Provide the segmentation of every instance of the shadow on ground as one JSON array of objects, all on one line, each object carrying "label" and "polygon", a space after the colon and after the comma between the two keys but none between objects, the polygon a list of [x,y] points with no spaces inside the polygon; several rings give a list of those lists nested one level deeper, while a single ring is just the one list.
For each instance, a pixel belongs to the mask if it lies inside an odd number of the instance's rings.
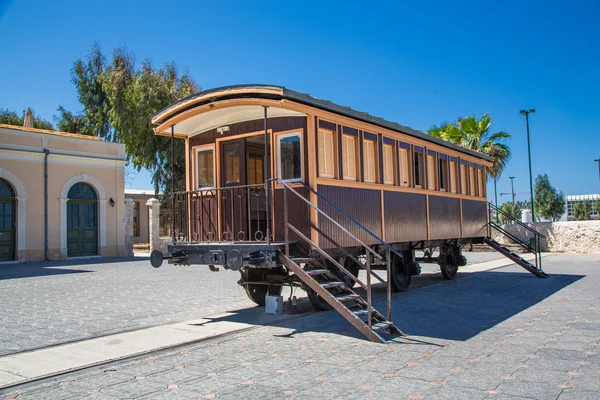
[{"label": "shadow on ground", "polygon": [[[451,281],[437,281],[441,284],[426,286],[416,290],[394,294],[392,298],[393,322],[409,336],[419,336],[445,340],[465,341],[515,315],[535,305],[584,277],[583,275],[553,275],[547,279],[540,279],[526,273],[488,271]],[[265,314],[262,307],[258,307],[233,311],[222,317],[214,319],[207,323],[221,321],[241,322],[246,324],[286,327],[294,331],[284,337],[292,337],[297,333],[312,332],[334,333],[367,340],[351,324],[334,311],[322,312],[315,312],[305,297],[299,304],[300,314],[303,318],[283,319],[279,316]],[[374,285],[374,307],[383,314],[387,314],[387,303],[385,299],[385,285]]]},{"label": "shadow on ground", "polygon": [[77,268],[75,267],[81,267],[83,268],[91,266],[107,264],[119,264],[149,260],[149,257],[130,257],[126,258],[96,258],[86,259],[64,260],[12,264],[0,265],[0,280],[26,278],[33,277],[94,272],[93,270]]}]

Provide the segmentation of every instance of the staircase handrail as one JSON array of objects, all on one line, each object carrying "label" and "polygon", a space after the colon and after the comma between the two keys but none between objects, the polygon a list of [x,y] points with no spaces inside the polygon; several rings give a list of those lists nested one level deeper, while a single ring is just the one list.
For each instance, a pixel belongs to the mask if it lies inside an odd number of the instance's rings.
[{"label": "staircase handrail", "polygon": [[[365,232],[373,238],[380,244],[386,247],[390,251],[402,259],[404,257],[390,245],[365,227],[330,201],[309,186],[303,182],[299,182],[312,193],[332,207],[363,231]],[[383,260],[383,257],[378,254],[371,249],[363,242],[350,233],[338,223],[316,206],[296,192],[296,195],[335,224],[366,248],[369,249],[372,254],[376,255],[379,260]],[[273,179],[284,185],[289,189],[293,189],[289,185],[278,178]]]},{"label": "staircase handrail", "polygon": [[498,207],[494,206],[491,202],[488,202],[488,207],[489,207],[504,216],[508,218],[510,221],[515,222],[520,226],[533,233],[534,234],[546,239],[546,236],[542,234],[538,231],[530,227],[513,216],[503,211]]},{"label": "staircase handrail", "polygon": [[492,222],[490,222],[490,226],[497,230],[503,234],[516,242],[523,247],[527,248],[530,252],[535,253],[538,251],[535,248],[531,247],[530,244],[520,239],[515,235],[512,234],[501,227],[497,224]]}]

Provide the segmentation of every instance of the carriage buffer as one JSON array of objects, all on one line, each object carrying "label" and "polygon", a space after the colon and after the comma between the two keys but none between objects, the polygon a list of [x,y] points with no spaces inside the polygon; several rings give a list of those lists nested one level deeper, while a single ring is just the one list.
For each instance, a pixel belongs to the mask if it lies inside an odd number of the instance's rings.
[{"label": "carriage buffer", "polygon": [[[240,272],[240,284],[254,303],[264,306],[266,295],[280,295],[284,286],[305,289],[311,304],[318,310],[334,309],[372,341],[383,342],[386,335],[402,335],[401,330],[392,322],[391,293],[408,290],[422,263],[438,263],[444,279],[454,279],[459,268],[467,263],[462,251],[463,246],[485,243],[538,277],[547,277],[542,270],[539,242],[544,236],[523,224],[536,239],[531,243],[522,242],[502,229],[489,215],[503,212],[486,201],[486,168],[492,165],[489,157],[398,124],[278,86],[262,85],[238,85],[204,91],[183,99],[158,112],[152,119],[157,135],[170,136],[172,148],[177,140],[185,141],[185,171],[171,170],[172,187],[164,201],[168,207],[171,242],[166,255],[154,250],[151,255],[152,266],[161,267],[164,258],[174,265],[206,265],[213,271],[223,269]],[[490,237],[492,229],[502,233],[536,256],[531,264]],[[387,293],[387,309],[381,312],[373,308],[372,287],[378,283],[385,285]],[[174,174],[185,174],[185,190],[174,190]]]}]

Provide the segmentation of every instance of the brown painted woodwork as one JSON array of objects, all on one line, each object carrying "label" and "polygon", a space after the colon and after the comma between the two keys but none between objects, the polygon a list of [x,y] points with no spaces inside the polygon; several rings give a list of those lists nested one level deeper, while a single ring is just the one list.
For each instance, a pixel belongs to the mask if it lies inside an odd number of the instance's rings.
[{"label": "brown painted woodwork", "polygon": [[430,240],[454,238],[460,238],[460,199],[441,196],[429,195],[429,208]]},{"label": "brown painted woodwork", "polygon": [[[318,191],[320,195],[334,204],[345,213],[349,215],[380,238],[382,235],[380,190],[359,189],[322,185],[318,185]],[[361,240],[367,244],[375,244],[376,242],[365,232],[357,227],[345,217],[332,207],[319,198],[318,207],[333,219]],[[319,225],[320,229],[338,243],[346,247],[359,246],[361,245],[345,233],[324,216],[319,215]],[[329,248],[333,247],[329,241],[320,237],[320,244],[322,248]]]},{"label": "brown painted woodwork", "polygon": [[478,237],[484,237],[487,233],[486,227],[487,221],[487,208],[486,201],[462,199],[463,230],[463,238]]},{"label": "brown painted woodwork", "polygon": [[220,202],[222,221],[222,232],[221,236],[223,240],[244,240],[249,237],[247,217],[248,199],[246,189],[235,189],[235,187],[239,186],[247,185],[246,152],[245,139],[222,141],[220,146],[221,176],[220,188],[234,187],[233,189],[220,192]]},{"label": "brown painted woodwork", "polygon": [[384,205],[385,209],[384,213],[387,242],[392,243],[427,240],[426,212],[426,202],[424,194],[419,194],[384,191]]},{"label": "brown painted woodwork", "polygon": [[[309,226],[310,206],[289,191],[287,196],[288,216],[288,222],[309,238]],[[276,189],[274,192],[274,208],[273,213],[274,217],[275,237],[276,241],[284,241],[284,189]],[[291,229],[289,232],[289,240],[295,241],[298,240],[301,246],[308,249],[307,243],[301,240]],[[308,200],[309,197],[309,190],[303,187],[296,187],[295,190]]]}]

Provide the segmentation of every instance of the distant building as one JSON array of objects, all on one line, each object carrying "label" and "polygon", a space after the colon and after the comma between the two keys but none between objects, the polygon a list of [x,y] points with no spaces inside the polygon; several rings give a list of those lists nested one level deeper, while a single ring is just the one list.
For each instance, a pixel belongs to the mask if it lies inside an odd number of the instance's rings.
[{"label": "distant building", "polygon": [[125,189],[125,198],[130,198],[134,201],[133,220],[133,244],[149,243],[149,211],[146,203],[151,197],[156,197],[154,190],[147,190]]},{"label": "distant building", "polygon": [[0,262],[33,261],[88,256],[124,256],[128,254],[125,243],[124,167],[127,163],[124,144],[106,142],[96,137],[25,127],[0,124]]},{"label": "distant building", "polygon": [[565,197],[566,203],[566,211],[561,218],[561,220],[566,221],[575,220],[574,214],[574,210],[575,204],[585,201],[589,201],[591,212],[591,219],[600,219],[599,210],[596,209],[594,202],[595,200],[600,198],[600,194],[588,194],[586,195],[573,195]]}]

